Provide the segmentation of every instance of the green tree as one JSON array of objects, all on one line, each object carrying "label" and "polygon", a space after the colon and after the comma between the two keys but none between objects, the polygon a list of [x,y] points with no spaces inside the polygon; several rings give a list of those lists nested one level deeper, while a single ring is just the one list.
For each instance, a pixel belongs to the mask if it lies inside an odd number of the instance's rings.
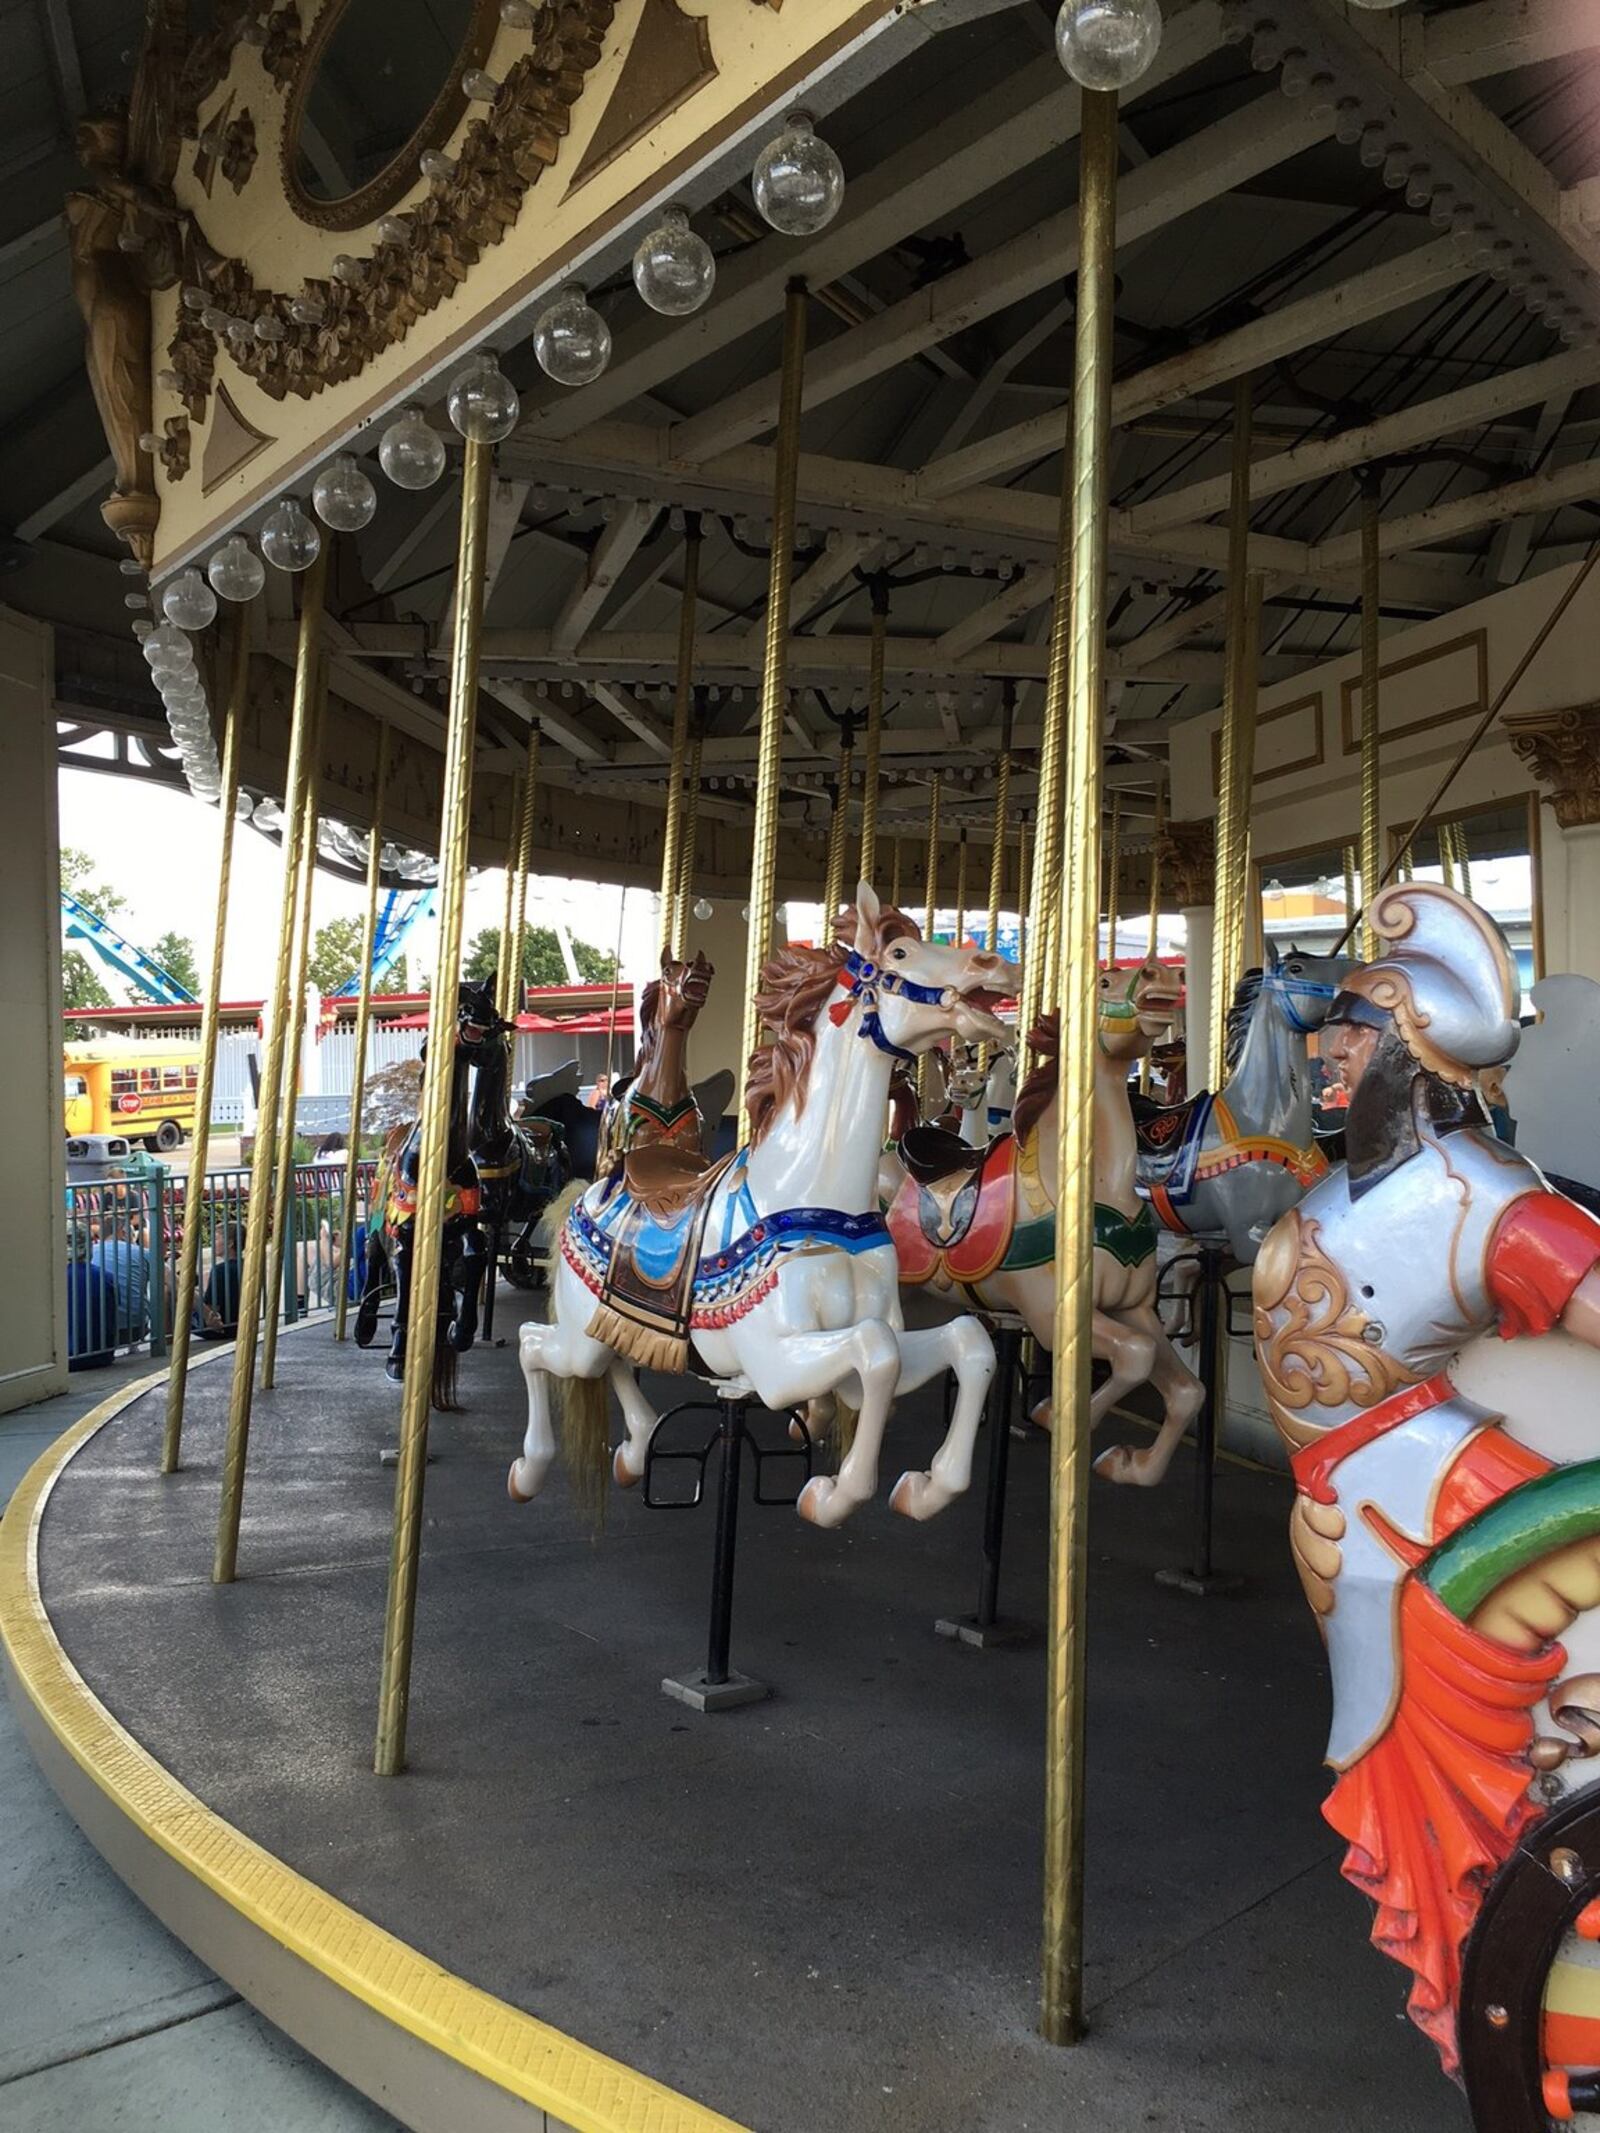
[{"label": "green tree", "polygon": [[[549,927],[532,927],[525,933],[523,955],[523,978],[526,983],[538,986],[558,986],[569,982],[558,935]],[[482,979],[497,969],[500,952],[500,935],[497,927],[486,927],[470,940],[463,961],[463,976],[473,979]],[[592,983],[610,982],[616,968],[615,955],[576,938],[571,945],[581,981]]]},{"label": "green tree", "polygon": [[411,990],[407,957],[402,953],[389,967],[382,977],[382,990],[392,994],[404,994]]},{"label": "green tree", "polygon": [[352,917],[332,919],[316,929],[309,960],[309,976],[324,996],[334,993],[360,972],[364,927],[362,921]]},{"label": "green tree", "polygon": [[[92,855],[77,848],[63,847],[60,853],[60,880],[62,890],[75,898],[98,917],[109,920],[127,901],[120,893],[93,879],[96,862]],[[115,1004],[94,963],[78,949],[67,949],[63,957],[63,1003],[66,1008],[93,1008]],[[73,1039],[89,1034],[83,1025],[72,1025],[66,1034]]]},{"label": "green tree", "polygon": [[196,963],[195,949],[192,940],[173,931],[169,931],[161,936],[150,951],[152,959],[176,981],[197,997],[201,994],[201,985]]}]

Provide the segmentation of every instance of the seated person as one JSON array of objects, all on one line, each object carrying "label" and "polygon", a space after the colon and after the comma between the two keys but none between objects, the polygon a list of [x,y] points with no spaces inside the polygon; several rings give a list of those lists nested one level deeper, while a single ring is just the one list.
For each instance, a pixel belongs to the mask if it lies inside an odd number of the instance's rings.
[{"label": "seated person", "polygon": [[199,1316],[199,1329],[204,1338],[225,1340],[237,1334],[244,1244],[244,1225],[219,1227],[214,1241],[212,1264],[205,1283]]},{"label": "seated person", "polygon": [[69,1370],[103,1367],[114,1361],[118,1310],[116,1287],[111,1275],[92,1263],[89,1257],[94,1241],[86,1231],[79,1231],[72,1237],[72,1256],[67,1269],[67,1333]]},{"label": "seated person", "polygon": [[126,1214],[119,1211],[104,1222],[102,1238],[91,1248],[90,1263],[111,1277],[116,1295],[116,1344],[133,1345],[144,1339],[149,1329],[149,1297],[151,1273],[150,1257],[139,1237],[138,1224]]}]

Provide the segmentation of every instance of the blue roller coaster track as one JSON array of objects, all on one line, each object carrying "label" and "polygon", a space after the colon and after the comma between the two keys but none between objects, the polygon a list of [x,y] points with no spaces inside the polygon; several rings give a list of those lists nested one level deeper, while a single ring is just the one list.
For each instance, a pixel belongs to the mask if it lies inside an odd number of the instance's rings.
[{"label": "blue roller coaster track", "polygon": [[[375,983],[398,959],[412,930],[420,920],[433,916],[435,909],[435,891],[429,890],[408,896],[398,891],[389,891],[379,912],[374,944],[372,977]],[[358,970],[336,988],[334,997],[351,997],[359,991],[360,975]]]},{"label": "blue roller coaster track", "polygon": [[60,893],[64,940],[80,942],[104,968],[130,983],[144,997],[163,1006],[197,1005],[196,997],[149,956],[124,938],[114,928],[65,890]]}]

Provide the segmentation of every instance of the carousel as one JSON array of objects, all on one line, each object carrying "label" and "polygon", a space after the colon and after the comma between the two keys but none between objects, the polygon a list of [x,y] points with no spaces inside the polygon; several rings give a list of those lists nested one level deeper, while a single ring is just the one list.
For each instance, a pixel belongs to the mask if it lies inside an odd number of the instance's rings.
[{"label": "carousel", "polygon": [[[281,842],[283,890],[233,1346],[190,1355],[198,1239],[184,1237],[170,1369],[95,1409],[37,1462],[0,1529],[0,1649],[29,1744],[75,1817],[149,1908],[272,2020],[411,2128],[520,2130],[1376,2125],[1523,2133],[1600,2119],[1600,1322],[1600,1153],[1583,917],[1600,796],[1594,707],[1561,703],[1600,605],[1600,542],[1528,564],[1500,535],[1600,493],[1591,459],[1542,455],[1600,369],[1587,197],[1539,126],[1545,80],[1600,43],[1592,9],[1234,0],[932,0],[476,0],[420,123],[390,142],[359,126],[360,5],[250,5],[199,37],[153,0],[129,110],[90,129],[72,253],[144,655],[192,789],[224,822],[195,1164],[203,1172],[235,822]],[[367,906],[352,1112],[380,1158],[364,1207],[350,1133],[340,1264],[366,1221],[360,1278],[281,1340],[270,1296],[293,1167],[294,1067],[317,869],[362,866]],[[526,941],[546,876],[622,883],[656,914],[636,1055],[583,1144],[570,1079],[512,1080]],[[1286,427],[1300,363],[1406,307],[1488,293],[1456,366],[1400,341],[1363,423]],[[366,1072],[380,896],[436,885],[439,929],[421,1070]],[[1134,335],[1144,247],[1228,256],[1247,292]],[[1468,428],[1523,471],[1402,511],[1410,454]],[[1431,231],[1408,249],[1363,193],[1298,296],[1314,197],[1370,172]],[[469,876],[505,868],[497,971],[460,981]],[[899,366],[933,381],[914,420],[872,401]],[[1289,162],[1299,189],[1271,226],[1248,188]],[[1548,976],[1541,889],[1559,873],[1567,925]],[[990,376],[960,334],[1005,313]],[[1567,842],[1544,850],[1534,775]],[[1527,862],[1526,910],[1489,889]],[[1451,541],[1492,538],[1490,575]]]}]

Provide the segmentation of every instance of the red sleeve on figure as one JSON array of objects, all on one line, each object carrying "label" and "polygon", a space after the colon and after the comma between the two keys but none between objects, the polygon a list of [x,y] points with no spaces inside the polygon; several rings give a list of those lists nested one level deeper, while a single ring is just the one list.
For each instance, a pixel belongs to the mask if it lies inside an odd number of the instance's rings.
[{"label": "red sleeve on figure", "polygon": [[1499,1332],[1503,1338],[1546,1333],[1560,1320],[1576,1288],[1600,1260],[1600,1221],[1573,1201],[1552,1190],[1534,1190],[1514,1201],[1501,1217],[1491,1237],[1485,1262],[1488,1290],[1500,1313]]}]

